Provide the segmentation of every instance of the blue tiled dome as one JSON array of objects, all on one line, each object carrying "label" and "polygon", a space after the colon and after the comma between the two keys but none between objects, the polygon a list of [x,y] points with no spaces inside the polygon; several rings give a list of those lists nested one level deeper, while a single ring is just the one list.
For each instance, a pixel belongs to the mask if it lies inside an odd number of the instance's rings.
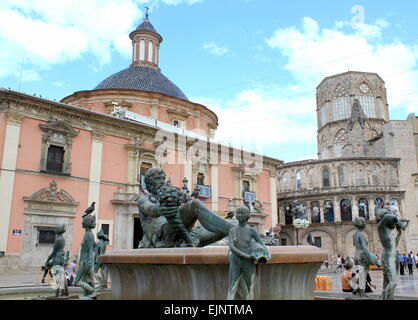
[{"label": "blue tiled dome", "polygon": [[133,66],[135,67],[130,67],[114,74],[102,81],[99,85],[94,88],[94,90],[101,89],[127,89],[159,93],[188,101],[188,99],[184,93],[173,83],[160,72],[152,68],[141,66]]}]

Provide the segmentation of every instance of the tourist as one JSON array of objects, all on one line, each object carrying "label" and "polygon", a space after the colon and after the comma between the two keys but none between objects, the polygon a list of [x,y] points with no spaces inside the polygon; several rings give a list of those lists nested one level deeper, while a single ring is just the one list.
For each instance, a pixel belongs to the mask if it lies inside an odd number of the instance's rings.
[{"label": "tourist", "polygon": [[77,268],[76,261],[77,260],[73,260],[73,261],[69,263],[67,271],[69,277],[69,281],[68,285],[71,286],[73,286],[75,276],[76,272],[76,266]]},{"label": "tourist", "polygon": [[354,288],[352,286],[352,279],[355,274],[352,271],[352,269],[351,265],[346,265],[348,264],[344,265],[344,266],[346,270],[341,275],[342,292],[353,292]]},{"label": "tourist", "polygon": [[49,275],[52,280],[53,276],[53,273],[52,275],[51,269],[50,269],[46,266],[42,266],[41,269],[44,273],[43,274],[41,283],[45,283],[45,279],[48,274],[49,274]]},{"label": "tourist", "polygon": [[337,269],[338,269],[342,268],[341,259],[339,254],[336,260]]},{"label": "tourist", "polygon": [[325,262],[326,269],[327,268],[328,268],[329,263],[327,259]]},{"label": "tourist", "polygon": [[366,284],[365,291],[366,293],[370,293],[374,291],[370,288],[373,287],[376,291],[376,285],[373,283],[372,282],[371,278],[369,273],[367,273]]},{"label": "tourist", "polygon": [[403,257],[400,253],[398,257],[399,261],[399,269],[400,275],[404,275],[405,266],[403,261]]},{"label": "tourist", "polygon": [[413,273],[413,263],[414,261],[412,256],[410,255],[412,254],[408,254],[408,258],[407,256],[406,261],[408,268],[409,275],[412,275]]},{"label": "tourist", "polygon": [[416,268],[418,269],[418,254],[417,252],[415,259]]}]

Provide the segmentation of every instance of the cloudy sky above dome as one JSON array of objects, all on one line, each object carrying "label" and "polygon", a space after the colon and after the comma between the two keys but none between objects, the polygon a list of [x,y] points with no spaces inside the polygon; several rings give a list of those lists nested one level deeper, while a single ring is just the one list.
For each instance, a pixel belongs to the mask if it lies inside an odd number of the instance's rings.
[{"label": "cloudy sky above dome", "polygon": [[202,103],[216,112],[219,118],[218,139],[287,161],[316,158],[316,117],[315,88],[324,77],[350,70],[378,73],[386,82],[391,119],[404,120],[410,112],[418,112],[418,53],[417,22],[418,2],[414,1],[306,1],[285,2],[274,0],[157,0],[153,1],[137,0],[1,0],[0,8],[0,86],[27,93],[58,100],[76,91],[92,89],[110,75],[128,67],[131,61],[131,42],[128,35],[143,21],[144,7],[150,6],[150,21],[163,38],[160,50],[160,66],[163,73],[184,92],[191,101]]}]

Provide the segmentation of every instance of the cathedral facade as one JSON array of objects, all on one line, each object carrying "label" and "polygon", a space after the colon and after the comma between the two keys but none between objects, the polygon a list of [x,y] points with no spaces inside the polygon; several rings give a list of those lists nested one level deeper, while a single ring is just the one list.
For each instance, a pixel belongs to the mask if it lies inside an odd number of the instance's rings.
[{"label": "cathedral facade", "polygon": [[309,218],[310,224],[309,228],[298,231],[300,243],[307,244],[307,238],[310,233],[316,245],[329,249],[330,257],[339,255],[354,256],[353,237],[355,230],[352,221],[357,216],[363,216],[367,222],[366,233],[370,250],[380,255],[381,251],[375,218],[375,208],[387,204],[398,208],[403,218],[410,220],[400,245],[400,252],[418,251],[418,224],[417,217],[418,181],[416,177],[418,172],[417,151],[418,143],[417,136],[418,120],[413,113],[404,121],[389,120],[388,104],[385,85],[383,79],[375,73],[358,72],[349,72],[325,78],[317,88],[317,117],[318,129],[317,134],[318,160],[309,160],[280,164],[278,171],[278,201],[279,221],[282,226],[281,241],[283,245],[296,243],[296,231],[292,224],[291,209],[298,204]]}]

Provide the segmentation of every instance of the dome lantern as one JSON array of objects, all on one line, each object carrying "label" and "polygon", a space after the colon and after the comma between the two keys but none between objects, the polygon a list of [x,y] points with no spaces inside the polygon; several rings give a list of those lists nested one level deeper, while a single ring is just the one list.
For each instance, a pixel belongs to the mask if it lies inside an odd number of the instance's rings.
[{"label": "dome lantern", "polygon": [[147,9],[144,21],[132,32],[131,32],[129,36],[132,41],[132,62],[131,66],[145,66],[153,68],[159,71],[158,63],[159,55],[159,50],[160,44],[163,40],[161,36],[155,29],[149,20],[148,9]]}]

